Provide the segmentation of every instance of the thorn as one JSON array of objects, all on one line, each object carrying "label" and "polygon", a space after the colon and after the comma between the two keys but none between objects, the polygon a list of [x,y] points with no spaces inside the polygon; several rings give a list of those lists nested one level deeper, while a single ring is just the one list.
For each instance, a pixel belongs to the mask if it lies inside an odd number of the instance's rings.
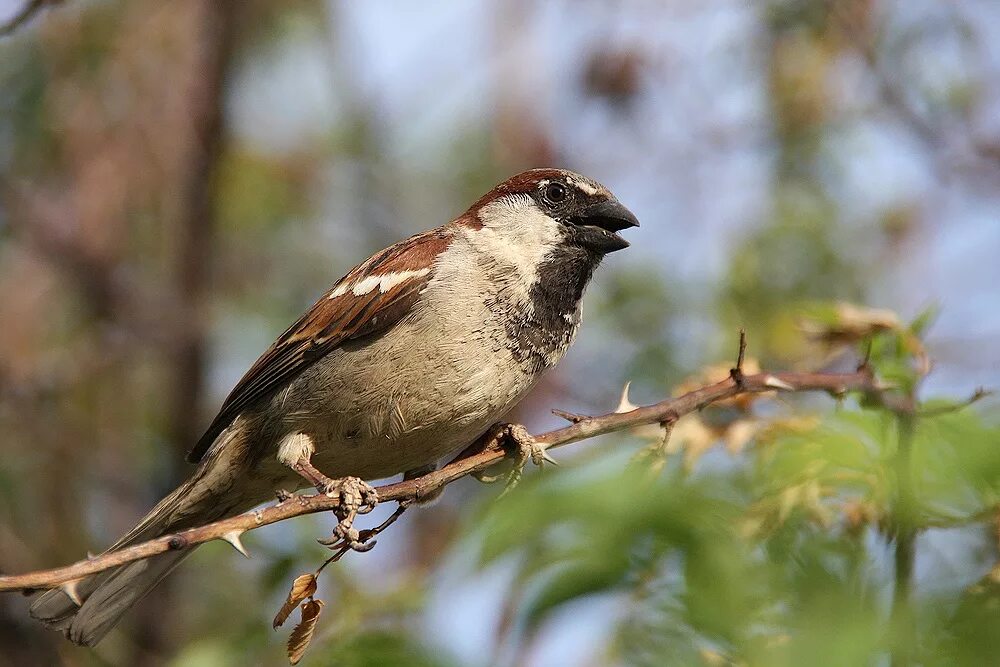
[{"label": "thorn", "polygon": [[559,462],[553,458],[548,454],[547,449],[541,449],[540,454],[542,461],[547,462],[555,466],[560,466]]},{"label": "thorn", "polygon": [[243,531],[241,530],[232,530],[222,535],[221,538],[226,541],[245,557],[249,558],[251,557],[242,543],[240,537]]},{"label": "thorn", "polygon": [[996,392],[991,389],[987,389],[981,386],[977,387],[975,391],[968,401],[969,405],[982,399],[993,396]]},{"label": "thorn", "polygon": [[768,375],[764,381],[764,386],[771,388],[788,391],[794,391],[795,388],[787,383],[772,375]]},{"label": "thorn", "polygon": [[831,397],[838,401],[842,401],[846,397],[847,393],[847,389],[843,385],[833,388],[828,391]]},{"label": "thorn", "polygon": [[590,419],[591,417],[557,409],[552,409],[551,411],[554,415],[574,424]]},{"label": "thorn", "polygon": [[60,587],[63,592],[79,607],[82,607],[83,602],[79,594],[78,586],[80,579],[76,579],[64,583]]},{"label": "thorn", "polygon": [[630,380],[624,384],[618,406],[614,412],[617,413],[631,412],[639,407],[630,402],[629,395],[629,391],[631,383]]}]

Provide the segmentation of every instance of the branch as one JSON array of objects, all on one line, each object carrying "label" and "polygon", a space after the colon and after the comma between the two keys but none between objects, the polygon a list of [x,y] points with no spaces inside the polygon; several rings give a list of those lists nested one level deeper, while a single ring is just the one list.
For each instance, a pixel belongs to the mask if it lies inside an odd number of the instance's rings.
[{"label": "branch", "polygon": [[979,386],[972,395],[957,404],[940,407],[921,410],[917,412],[917,417],[933,417],[960,411],[987,397],[993,396],[995,392]]},{"label": "branch", "polygon": [[[940,122],[936,122],[912,106],[897,74],[887,70],[879,53],[870,30],[857,22],[849,11],[844,11],[844,4],[829,0],[829,4],[836,18],[843,26],[842,32],[866,63],[875,80],[880,96],[888,108],[913,131],[914,135],[932,151],[940,155],[947,146],[949,128]],[[957,137],[972,157],[988,164],[993,168],[1000,166],[1000,145],[995,141],[976,137],[966,114],[960,120],[958,129],[962,136]]]},{"label": "branch", "polygon": [[[699,388],[683,395],[629,411],[592,417],[581,417],[569,426],[535,436],[537,442],[551,449],[600,435],[650,424],[673,424],[683,415],[700,410],[714,402],[742,394],[753,394],[779,390],[791,392],[823,391],[839,397],[853,390],[876,396],[883,391],[868,368],[863,367],[852,373],[763,373],[745,376],[738,365],[731,376],[719,382]],[[183,549],[221,538],[240,548],[240,535],[247,531],[302,515],[332,510],[338,506],[340,500],[321,494],[287,496],[275,505],[89,558],[67,566],[17,575],[0,576],[0,592],[15,591],[31,592],[62,586],[71,592],[75,581],[94,573],[170,551]],[[446,466],[417,478],[377,487],[379,501],[415,502],[433,495],[444,486],[471,473],[483,470],[502,461],[506,455],[500,445],[476,443]]]},{"label": "branch", "polygon": [[204,13],[195,47],[200,53],[197,84],[188,91],[189,106],[187,110],[193,130],[185,178],[181,181],[182,201],[175,225],[176,247],[171,276],[175,306],[171,317],[181,325],[173,327],[164,351],[169,355],[172,370],[167,389],[169,438],[182,455],[201,434],[199,409],[204,391],[207,339],[206,327],[210,285],[210,267],[218,250],[215,244],[216,236],[220,165],[227,149],[228,137],[225,113],[227,82],[231,77],[242,15],[239,1],[230,0],[205,3]]}]

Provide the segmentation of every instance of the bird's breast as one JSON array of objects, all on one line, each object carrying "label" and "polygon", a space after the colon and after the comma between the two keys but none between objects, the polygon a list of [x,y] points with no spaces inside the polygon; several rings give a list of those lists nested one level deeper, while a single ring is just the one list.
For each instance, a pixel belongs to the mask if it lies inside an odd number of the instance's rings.
[{"label": "bird's breast", "polygon": [[427,465],[470,444],[492,424],[502,419],[528,392],[543,374],[560,360],[572,342],[580,321],[579,297],[553,301],[517,275],[468,261],[441,265],[410,312],[393,327],[375,336],[348,342],[316,362],[275,398],[274,408],[283,413],[284,429],[309,432],[316,442],[316,465],[329,475],[352,474],[369,478],[386,476]]}]

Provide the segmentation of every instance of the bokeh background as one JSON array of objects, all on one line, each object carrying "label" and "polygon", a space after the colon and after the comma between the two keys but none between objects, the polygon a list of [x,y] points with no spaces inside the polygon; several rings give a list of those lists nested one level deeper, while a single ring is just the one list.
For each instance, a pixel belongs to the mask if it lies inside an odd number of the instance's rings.
[{"label": "bokeh background", "polygon": [[[452,218],[500,179],[531,166],[564,166],[603,181],[641,218],[631,249],[607,258],[587,296],[585,325],[573,351],[515,415],[536,431],[557,425],[548,408],[598,413],[612,409],[626,380],[637,403],[658,400],[703,364],[732,358],[738,327],[747,327],[752,355],[771,368],[818,368],[827,362],[801,328],[801,305],[843,300],[896,311],[904,322],[937,307],[925,342],[936,366],[920,392],[957,397],[1000,382],[1000,7],[996,0],[701,0],[402,2],[182,0],[66,1],[47,8],[0,40],[0,571],[17,572],[69,562],[109,544],[189,471],[182,459],[235,381],[287,323],[351,266],[395,240]],[[740,642],[685,606],[683,591],[647,610],[649,579],[623,577],[614,590],[585,583],[527,619],[517,613],[536,586],[523,572],[535,561],[508,544],[483,561],[481,526],[521,518],[524,541],[531,544],[531,516],[546,496],[529,485],[520,498],[491,509],[496,492],[463,480],[432,507],[409,512],[371,551],[326,570],[319,594],[329,603],[305,664],[594,665],[619,664],[780,664],[731,655]],[[0,665],[280,665],[287,633],[268,627],[292,577],[320,563],[327,518],[305,518],[248,535],[249,562],[224,545],[208,545],[137,608],[126,624],[95,651],[75,648],[27,619],[27,599],[0,597]],[[915,587],[942,619],[996,560],[997,542],[985,523],[921,542]],[[863,613],[848,605],[839,618],[885,619],[887,553],[876,526],[858,536],[846,580],[871,577]],[[618,467],[637,439],[611,436],[561,455],[593,476]],[[754,462],[720,453],[696,464],[708,487],[747,490],[732,475]],[[977,428],[954,440],[1000,446],[990,399],[979,406]],[[665,508],[728,517],[690,499],[708,491],[683,486],[696,496],[664,498]],[[815,664],[890,664],[874,649],[862,662],[834,653],[813,655]],[[657,579],[676,592],[686,585],[675,560]],[[0,0],[0,21],[17,15],[24,0]],[[716,607],[743,609],[720,591]]]}]

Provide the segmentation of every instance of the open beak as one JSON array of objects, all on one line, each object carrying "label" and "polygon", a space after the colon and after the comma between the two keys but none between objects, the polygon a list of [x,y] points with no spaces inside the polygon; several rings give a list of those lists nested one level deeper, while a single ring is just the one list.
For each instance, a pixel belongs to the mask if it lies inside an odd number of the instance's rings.
[{"label": "open beak", "polygon": [[590,205],[571,218],[572,223],[579,229],[581,243],[603,253],[613,252],[628,247],[629,243],[617,233],[627,228],[639,226],[639,222],[635,215],[615,199],[609,199]]}]

